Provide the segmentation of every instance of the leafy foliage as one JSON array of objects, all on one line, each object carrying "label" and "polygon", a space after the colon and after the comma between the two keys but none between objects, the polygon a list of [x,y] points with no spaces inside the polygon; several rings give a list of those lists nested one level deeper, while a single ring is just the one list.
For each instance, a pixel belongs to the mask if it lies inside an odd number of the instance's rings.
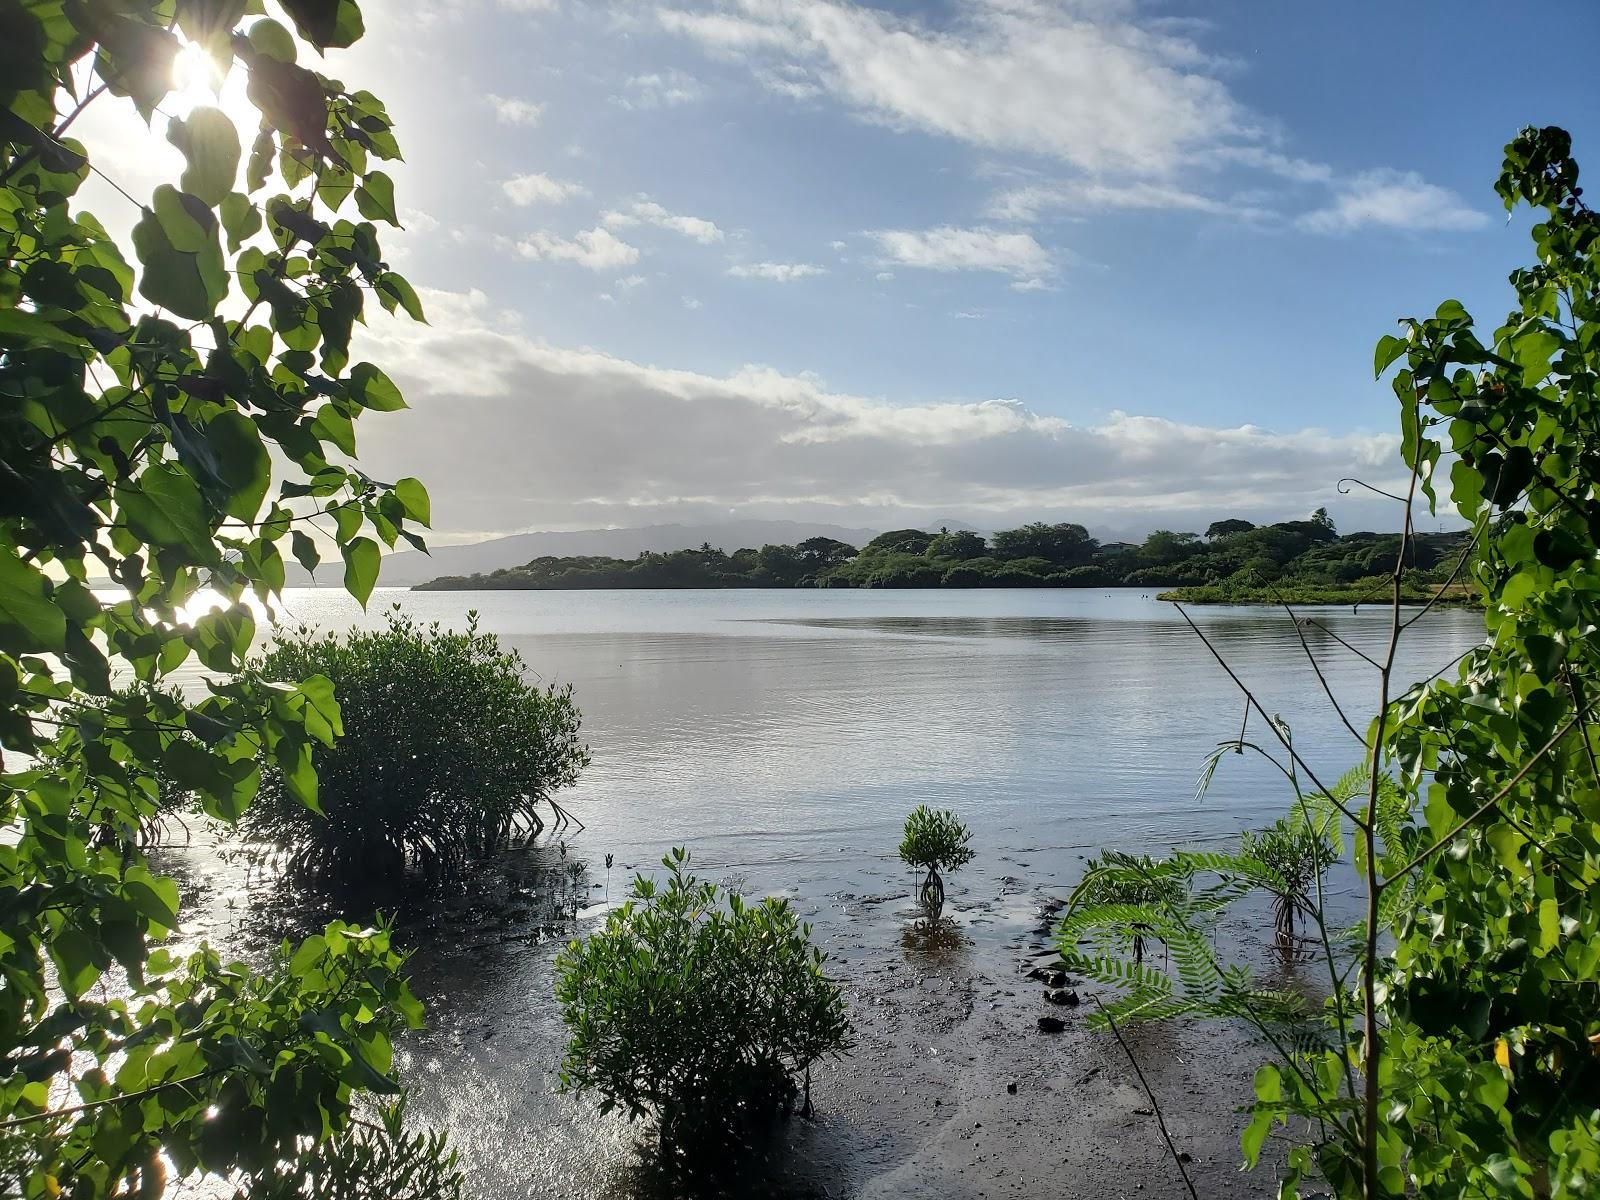
[{"label": "leafy foliage", "polygon": [[929,911],[937,914],[942,908],[944,897],[943,872],[958,870],[975,856],[970,847],[971,831],[951,810],[933,810],[924,805],[920,805],[907,816],[898,855],[906,865],[924,870],[925,878],[920,890],[922,901]]},{"label": "leafy foliage", "polygon": [[825,955],[810,944],[810,927],[800,922],[786,901],[770,898],[752,904],[688,873],[689,852],[676,848],[661,860],[668,873],[664,887],[641,875],[635,879],[630,899],[609,915],[605,927],[586,940],[571,942],[556,961],[556,993],[571,1037],[560,1076],[563,1090],[600,1093],[602,1111],[625,1110],[630,1120],[658,1117],[663,1147],[673,1151],[733,1140],[792,1101],[803,1077],[809,1106],[809,1067],[825,1056],[843,1054],[849,1047],[849,1026],[840,989],[822,973]]},{"label": "leafy foliage", "polygon": [[[400,154],[381,102],[297,63],[297,38],[254,3],[136,0],[111,5],[7,0],[0,16],[0,542],[0,738],[8,770],[0,784],[0,1126],[0,1173],[26,1196],[158,1196],[168,1173],[213,1172],[246,1191],[313,1146],[333,1157],[349,1151],[362,1096],[395,1094],[389,1038],[421,1018],[386,932],[335,925],[258,970],[223,962],[205,947],[180,957],[155,945],[177,928],[178,888],[152,872],[138,846],[170,783],[217,820],[236,820],[256,792],[262,760],[281,772],[300,803],[318,801],[311,747],[332,743],[340,712],[327,678],[213,683],[201,699],[183,702],[161,684],[191,658],[221,677],[241,667],[256,631],[247,593],[269,603],[284,583],[283,542],[305,562],[321,553],[304,528],[317,523],[345,560],[347,587],[364,602],[375,578],[377,542],[414,541],[426,518],[426,492],[413,480],[387,486],[353,467],[355,419],[404,403],[378,367],[350,361],[350,334],[370,294],[421,319],[414,291],[383,262],[375,220],[394,223],[391,185],[376,163]],[[202,106],[165,126],[187,167],[139,206],[130,258],[74,196],[92,168],[90,150],[68,131],[88,105],[126,103],[150,121],[167,96],[183,38],[199,45],[219,68],[243,72],[262,119],[249,148],[223,112]],[[284,9],[312,47],[348,44],[362,29],[354,0],[296,0]],[[92,591],[90,570],[104,572],[124,594]],[[454,1171],[440,1158],[433,1179],[449,1194]],[[360,219],[339,215],[353,192]]]},{"label": "leafy foliage", "polygon": [[[1165,1020],[1185,1016],[1242,1017],[1285,1036],[1310,1040],[1305,1001],[1296,993],[1256,987],[1245,967],[1221,963],[1213,948],[1213,928],[1218,912],[1256,886],[1279,879],[1265,863],[1241,854],[1178,852],[1166,860],[1109,851],[1092,859],[1072,895],[1054,936],[1067,966],[1120,993],[1089,1017],[1100,1028],[1115,1022]],[[1144,961],[1148,941],[1158,941],[1166,948],[1166,965],[1160,969]]]},{"label": "leafy foliage", "polygon": [[[1181,989],[1159,974],[1104,956],[1081,964],[1120,992],[1125,1015],[1232,1014],[1253,1023],[1277,1052],[1255,1075],[1255,1103],[1241,1145],[1252,1166],[1275,1127],[1292,1137],[1281,1195],[1296,1196],[1319,1175],[1340,1197],[1580,1197],[1600,1188],[1600,812],[1599,735],[1590,706],[1600,675],[1600,499],[1595,496],[1600,439],[1600,218],[1583,203],[1566,132],[1526,129],[1508,146],[1497,190],[1510,210],[1525,202],[1538,210],[1535,264],[1511,273],[1518,305],[1486,343],[1456,300],[1377,344],[1377,374],[1404,360],[1393,379],[1414,494],[1434,508],[1446,462],[1451,503],[1473,531],[1465,575],[1484,604],[1487,639],[1451,672],[1399,692],[1390,688],[1409,561],[1403,543],[1391,571],[1392,646],[1377,666],[1383,701],[1364,738],[1369,760],[1332,786],[1301,792],[1303,765],[1280,723],[1273,730],[1293,762],[1294,819],[1345,848],[1364,890],[1365,914],[1349,936],[1331,936],[1316,905],[1329,996],[1315,1026],[1250,987],[1242,968],[1221,967],[1209,978],[1180,963]],[[1290,876],[1258,840],[1245,856],[1177,855],[1219,881],[1197,894],[1223,904],[1255,887],[1278,895]],[[1193,924],[1193,902],[1138,906],[1137,918],[1180,933]],[[1062,928],[1064,944],[1115,916],[1080,910]]]},{"label": "leafy foliage", "polygon": [[1085,874],[1071,895],[1062,928],[1057,932],[1065,947],[1069,931],[1072,944],[1067,949],[1075,958],[1079,956],[1078,941],[1092,933],[1092,940],[1103,949],[1126,946],[1133,955],[1136,964],[1142,964],[1147,941],[1151,936],[1169,945],[1162,932],[1172,932],[1166,913],[1174,906],[1181,905],[1188,899],[1193,868],[1182,856],[1166,862],[1145,856],[1137,857],[1109,850],[1086,863]]},{"label": "leafy foliage", "polygon": [[317,747],[311,761],[319,781],[319,812],[297,801],[290,779],[270,763],[264,770],[260,796],[244,817],[241,829],[252,841],[271,846],[295,875],[335,883],[396,881],[408,867],[420,868],[431,881],[450,881],[518,835],[537,833],[546,825],[540,810],[557,790],[575,782],[589,755],[577,736],[581,719],[568,688],[529,685],[521,657],[478,628],[476,613],[461,634],[421,625],[394,608],[380,630],[353,629],[343,635],[306,629],[280,637],[246,672],[253,680],[317,675],[330,680],[339,698],[343,733],[331,746]]},{"label": "leafy foliage", "polygon": [[[1141,546],[1098,545],[1080,525],[1035,523],[994,534],[991,542],[972,531],[894,530],[876,537],[861,550],[830,538],[812,538],[795,546],[771,545],[729,553],[709,545],[667,553],[645,552],[633,559],[543,556],[517,567],[463,577],[442,577],[422,586],[442,590],[640,588],[852,587],[889,588],[1162,586],[1181,588],[1178,599],[1277,602],[1281,595],[1303,603],[1363,602],[1383,595],[1387,572],[1402,544],[1399,535],[1355,533],[1339,538],[1324,514],[1322,520],[1290,521],[1260,528],[1240,519],[1212,522],[1204,543],[1194,534],[1157,530]],[[1407,546],[1408,559],[1418,570],[1409,578],[1407,599],[1420,603],[1432,599],[1458,556],[1462,540],[1457,534],[1417,535]]]}]

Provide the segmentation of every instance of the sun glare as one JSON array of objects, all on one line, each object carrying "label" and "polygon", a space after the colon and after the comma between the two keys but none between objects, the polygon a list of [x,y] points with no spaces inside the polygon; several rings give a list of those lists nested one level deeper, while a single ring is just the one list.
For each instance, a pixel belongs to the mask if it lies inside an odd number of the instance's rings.
[{"label": "sun glare", "polygon": [[223,109],[246,139],[256,124],[258,115],[246,96],[244,71],[231,67],[224,71],[202,45],[196,42],[185,41],[174,61],[172,78],[173,88],[163,101],[161,109],[168,117],[185,118],[197,107],[212,106]]},{"label": "sun glare", "polygon": [[186,111],[198,105],[215,103],[223,76],[216,63],[199,43],[189,42],[184,45],[174,61],[173,72],[174,90],[170,97],[175,106]]}]

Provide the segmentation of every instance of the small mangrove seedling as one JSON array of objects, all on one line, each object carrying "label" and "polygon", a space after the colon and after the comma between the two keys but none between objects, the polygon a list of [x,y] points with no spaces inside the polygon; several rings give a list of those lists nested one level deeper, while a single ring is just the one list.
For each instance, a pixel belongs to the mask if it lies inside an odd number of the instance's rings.
[{"label": "small mangrove seedling", "polygon": [[[1131,949],[1134,963],[1142,966],[1147,940],[1152,937],[1165,942],[1164,932],[1172,922],[1171,911],[1185,907],[1192,869],[1183,863],[1107,851],[1087,862],[1084,876],[1069,899],[1066,915],[1058,934],[1066,945],[1063,931],[1080,926],[1094,929],[1113,943]],[[1076,960],[1063,951],[1069,962]]]},{"label": "small mangrove seedling", "polygon": [[936,917],[941,913],[945,895],[943,872],[953,872],[973,859],[974,853],[969,846],[972,835],[968,827],[951,810],[933,810],[920,804],[906,819],[899,856],[907,865],[925,872],[919,891],[919,899],[929,914]]},{"label": "small mangrove seedling", "polygon": [[612,853],[607,853],[604,858],[604,863],[606,872],[605,891],[606,904],[609,908],[609,875],[614,861],[614,857]]},{"label": "small mangrove seedling", "polygon": [[1283,952],[1292,952],[1297,944],[1296,922],[1298,913],[1315,920],[1318,910],[1313,897],[1318,879],[1339,858],[1336,850],[1319,830],[1290,818],[1283,818],[1259,832],[1245,832],[1241,837],[1240,858],[1258,869],[1260,884],[1271,894],[1277,945]]}]

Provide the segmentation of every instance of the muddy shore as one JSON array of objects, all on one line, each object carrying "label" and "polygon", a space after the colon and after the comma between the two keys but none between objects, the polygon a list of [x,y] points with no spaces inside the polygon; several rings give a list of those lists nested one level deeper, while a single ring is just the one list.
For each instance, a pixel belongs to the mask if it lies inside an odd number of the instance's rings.
[{"label": "muddy shore", "polygon": [[[1042,854],[1053,870],[1023,854],[975,866],[952,878],[945,919],[931,927],[911,901],[911,877],[898,863],[882,859],[729,875],[728,882],[752,893],[787,894],[831,958],[827,969],[844,986],[857,1041],[850,1055],[813,1072],[814,1116],[789,1118],[758,1155],[702,1194],[775,1197],[1180,1197],[1188,1194],[1127,1056],[1112,1036],[1087,1028],[1091,990],[1069,979],[1079,1004],[1051,1003],[1046,983],[1026,972],[1051,958],[1050,919],[1082,866],[1077,856]],[[682,1184],[655,1171],[649,1130],[598,1113],[592,1101],[555,1091],[564,1033],[550,990],[551,963],[566,938],[588,932],[603,919],[605,884],[579,870],[581,839],[568,855],[554,846],[533,847],[490,892],[465,901],[424,906],[402,917],[402,938],[413,947],[412,982],[429,1009],[427,1027],[401,1042],[399,1061],[416,1121],[448,1128],[464,1159],[476,1197],[657,1197],[685,1195]],[[1200,1196],[1271,1195],[1269,1175],[1239,1173],[1238,1113],[1261,1055],[1233,1029],[1168,1025],[1126,1031]],[[330,902],[289,904],[275,885],[242,882],[239,866],[198,845],[180,854],[195,915],[187,928],[244,954],[335,915]],[[630,873],[619,864],[609,882],[612,902],[622,899]],[[1245,929],[1222,933],[1247,954],[1251,934]],[[1040,1017],[1059,1019],[1060,1032],[1041,1032]],[[696,864],[707,878],[723,878],[714,864]]]}]

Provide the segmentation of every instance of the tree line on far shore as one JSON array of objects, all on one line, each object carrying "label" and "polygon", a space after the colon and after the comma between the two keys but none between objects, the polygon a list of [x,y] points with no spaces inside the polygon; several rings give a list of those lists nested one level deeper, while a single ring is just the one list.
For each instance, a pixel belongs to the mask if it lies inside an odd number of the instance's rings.
[{"label": "tree line on far shore", "polygon": [[[1260,526],[1238,518],[1213,521],[1202,534],[1158,529],[1138,544],[1096,541],[1081,524],[1035,522],[985,537],[974,531],[901,529],[881,534],[860,548],[829,537],[727,552],[709,545],[671,552],[643,552],[633,559],[592,556],[542,556],[522,565],[482,574],[440,577],[420,587],[441,590],[505,590],[848,587],[871,588],[1070,587],[1140,586],[1205,590],[1207,599],[1244,598],[1261,589],[1297,592],[1347,590],[1392,571],[1401,536],[1360,531],[1341,536],[1323,508],[1307,518]],[[1409,551],[1423,584],[1432,571],[1448,572],[1464,535],[1443,533],[1415,537]]]}]

